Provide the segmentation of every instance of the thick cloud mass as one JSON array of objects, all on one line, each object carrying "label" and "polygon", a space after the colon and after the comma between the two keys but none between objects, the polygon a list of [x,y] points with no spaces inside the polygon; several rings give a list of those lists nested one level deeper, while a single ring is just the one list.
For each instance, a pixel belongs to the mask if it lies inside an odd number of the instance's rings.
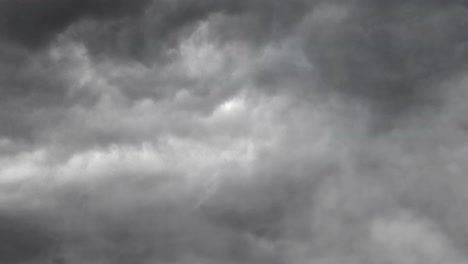
[{"label": "thick cloud mass", "polygon": [[293,264],[386,263],[405,264],[468,263],[468,197],[466,192],[468,169],[467,47],[468,5],[465,1],[277,0],[104,0],[86,1],[64,0],[0,0],[0,263],[21,264],[141,263],[184,264],[289,263]]},{"label": "thick cloud mass", "polygon": [[43,1],[29,0],[22,0],[18,1],[12,0],[4,0],[0,2],[0,15],[2,19],[0,30],[2,36],[13,41],[28,47],[37,47],[44,44],[52,39],[56,35],[81,18],[92,17],[98,19],[108,18],[122,16],[134,13],[140,9],[145,4],[146,0],[119,0],[115,1],[101,0],[80,1],[74,0],[47,0]]},{"label": "thick cloud mass", "polygon": [[372,3],[359,3],[350,7],[348,15],[333,23],[314,25],[307,48],[311,57],[319,66],[319,70],[335,89],[348,95],[370,101],[376,111],[384,111],[387,115],[384,122],[389,122],[393,115],[400,115],[419,106],[433,106],[440,103],[442,95],[438,90],[440,83],[465,67],[467,59],[466,46],[467,38],[465,31],[468,24],[466,7],[455,1],[428,1],[423,3],[419,1],[393,1],[386,3],[379,1],[368,1]]}]

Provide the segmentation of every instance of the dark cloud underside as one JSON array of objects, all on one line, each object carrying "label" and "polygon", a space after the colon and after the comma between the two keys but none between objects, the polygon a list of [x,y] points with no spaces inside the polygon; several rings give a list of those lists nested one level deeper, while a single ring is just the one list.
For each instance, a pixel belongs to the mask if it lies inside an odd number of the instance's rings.
[{"label": "dark cloud underside", "polygon": [[97,19],[102,19],[115,17],[129,15],[138,11],[145,5],[146,0],[129,1],[125,0],[109,1],[105,0],[93,1],[55,0],[38,1],[34,0],[24,0],[16,1],[4,0],[0,2],[0,14],[2,21],[0,28],[1,35],[6,38],[32,48],[43,45],[49,41],[59,33],[78,20],[84,18],[89,17]]},{"label": "dark cloud underside", "polygon": [[317,63],[319,70],[334,88],[347,95],[369,101],[376,111],[385,111],[385,118],[379,117],[387,121],[393,117],[403,114],[407,111],[422,106],[432,106],[443,101],[444,91],[439,91],[440,82],[451,76],[459,73],[467,64],[467,38],[466,29],[468,24],[467,15],[468,9],[457,1],[430,1],[426,2],[416,1],[394,2],[389,3],[369,1],[359,1],[350,5],[350,15],[340,22],[313,26],[308,47],[311,60]]}]

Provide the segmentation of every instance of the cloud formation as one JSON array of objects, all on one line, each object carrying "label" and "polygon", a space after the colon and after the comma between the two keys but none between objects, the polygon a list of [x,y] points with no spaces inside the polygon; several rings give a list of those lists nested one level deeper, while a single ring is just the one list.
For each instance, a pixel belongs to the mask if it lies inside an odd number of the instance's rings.
[{"label": "cloud formation", "polygon": [[49,41],[69,26],[79,20],[84,18],[91,17],[95,19],[103,19],[128,15],[139,11],[147,0],[127,1],[128,0],[109,1],[105,0],[99,1],[52,0],[41,1],[27,0],[15,1],[5,0],[0,3],[0,7],[2,19],[0,30],[2,37],[25,46],[33,48],[43,45]]},{"label": "cloud formation", "polygon": [[466,51],[467,5],[462,1],[386,1],[294,0],[288,1],[246,0],[196,0],[86,1],[62,0],[0,0],[0,245],[0,263],[24,264],[33,263],[293,263],[467,263],[468,223],[466,188],[467,126]]}]

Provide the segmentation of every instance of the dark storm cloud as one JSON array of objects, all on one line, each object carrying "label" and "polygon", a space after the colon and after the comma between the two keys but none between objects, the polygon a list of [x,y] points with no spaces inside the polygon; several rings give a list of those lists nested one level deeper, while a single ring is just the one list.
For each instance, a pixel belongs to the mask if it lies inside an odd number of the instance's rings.
[{"label": "dark storm cloud", "polygon": [[1,212],[0,217],[0,232],[2,235],[2,240],[0,244],[0,263],[10,263],[14,264],[19,263],[28,263],[32,261],[40,261],[41,259],[48,258],[55,253],[55,250],[58,244],[52,231],[39,222],[40,221],[37,215],[26,215],[19,213]]},{"label": "dark storm cloud", "polygon": [[57,34],[79,19],[88,17],[97,19],[128,15],[137,12],[145,4],[146,0],[119,0],[115,1],[101,0],[96,1],[55,0],[35,1],[37,0],[22,0],[18,1],[12,0],[2,0],[0,3],[0,36],[7,39],[21,44],[31,48],[39,47],[45,44]]},{"label": "dark storm cloud", "polygon": [[[113,34],[122,35],[128,35],[132,39],[119,40],[126,42],[127,48],[135,52],[144,47],[146,38],[150,37],[162,42],[171,37],[183,27],[205,20],[209,15],[220,13],[237,16],[244,16],[245,22],[236,21],[239,25],[235,31],[249,23],[249,28],[242,29],[258,39],[279,30],[291,21],[300,19],[300,14],[308,10],[309,1],[298,0],[285,2],[281,1],[266,1],[262,0],[252,1],[236,1],[224,0],[220,1],[206,0],[199,1],[187,0],[168,1],[160,0],[138,0],[134,1],[124,0],[111,1],[105,0],[91,1],[59,0],[49,0],[45,1],[25,0],[16,1],[10,0],[1,0],[0,5],[0,36],[4,39],[32,48],[40,47],[47,43],[70,26],[83,19],[99,20],[97,27],[106,20],[120,20],[121,22],[111,22],[101,40],[90,40],[104,43],[93,43],[98,46],[105,45],[110,51],[115,43],[110,42],[118,37]],[[143,10],[147,13],[146,17],[131,19],[132,15],[140,12],[146,6],[151,2],[149,10]]]},{"label": "dark storm cloud", "polygon": [[213,34],[218,41],[224,42],[239,41],[261,47],[271,40],[280,39],[309,11],[310,7],[315,1],[294,0],[285,2],[276,0],[272,1],[261,0],[251,1],[242,0],[238,1],[224,0],[219,1],[211,0],[196,1],[192,0],[178,0],[174,1],[152,1],[145,10],[143,15],[125,20],[113,21],[106,23],[84,23],[71,28],[69,35],[78,41],[83,41],[93,55],[99,57],[133,59],[148,65],[159,63],[165,59],[167,52],[172,50],[177,44],[202,22],[211,21],[213,28],[217,28]]},{"label": "dark storm cloud", "polygon": [[[0,82],[0,100],[3,100],[1,120],[9,125],[1,128],[3,136],[29,140],[34,139],[46,126],[55,124],[65,112],[64,108],[70,107],[82,98],[70,98],[70,88],[76,85],[63,78],[70,66],[70,62],[51,58],[49,50],[36,48],[45,47],[65,31],[64,40],[84,43],[88,53],[94,58],[135,60],[149,65],[164,64],[161,59],[175,46],[187,35],[185,31],[191,31],[200,22],[206,21],[212,14],[222,14],[217,33],[224,42],[234,41],[249,41],[266,43],[275,34],[282,34],[296,22],[300,20],[300,13],[304,13],[308,10],[306,1],[293,1],[286,3],[278,1],[150,1],[141,0],[135,1],[79,1],[65,0],[35,1],[31,0],[11,1],[0,1],[0,38],[3,39],[0,54],[0,66],[2,70]],[[162,84],[151,84],[143,88],[122,87],[122,91],[133,100],[147,96],[152,86]],[[137,88],[142,91],[132,98],[132,91]],[[177,80],[168,81],[183,83],[183,79]],[[292,15],[280,15],[281,11]]]},{"label": "dark storm cloud", "polygon": [[0,3],[0,95],[0,122],[3,124],[0,129],[1,136],[20,140],[33,141],[37,138],[37,133],[58,120],[60,114],[56,115],[65,105],[69,107],[73,103],[69,93],[71,84],[64,80],[64,75],[69,67],[69,62],[53,60],[45,50],[36,50],[46,45],[70,25],[84,18],[95,19],[110,19],[128,16],[137,13],[147,1],[143,0],[129,1],[82,1],[56,0],[46,1],[24,0],[17,1],[3,0]]},{"label": "dark storm cloud", "polygon": [[306,46],[310,60],[317,65],[319,74],[329,84],[326,89],[332,88],[346,95],[359,99],[363,102],[370,103],[372,109],[380,113],[377,118],[385,122],[390,122],[396,117],[423,106],[431,106],[443,102],[445,92],[439,89],[441,82],[459,73],[467,65],[468,17],[468,8],[460,1],[351,1],[337,3],[347,9],[348,14],[339,21],[320,24],[311,23],[310,28],[304,28],[310,34]]},{"label": "dark storm cloud", "polygon": [[[290,38],[303,40],[304,51],[324,84],[319,85],[319,90],[339,92],[369,106],[376,114],[376,119],[386,119],[391,128],[393,121],[410,112],[427,106],[432,107],[443,102],[444,92],[439,89],[440,83],[458,73],[465,66],[467,57],[466,44],[468,38],[465,32],[468,24],[466,3],[459,1],[407,1],[403,2],[359,1],[259,1],[154,1],[146,11],[146,15],[136,19],[106,24],[91,24],[80,27],[74,31],[77,39],[85,42],[92,53],[110,56],[122,56],[150,64],[160,59],[159,55],[170,50],[184,33],[199,22],[208,21],[212,24],[215,39],[229,43],[239,41],[260,49],[273,42],[279,43]],[[256,77],[260,85],[270,89],[286,79],[300,79],[302,90],[316,92],[315,81],[303,76],[307,70],[296,70],[292,64],[268,66],[275,71],[271,73],[260,68]],[[343,9],[344,17],[333,21],[334,12],[329,9]],[[309,74],[309,78],[318,76]]]},{"label": "dark storm cloud", "polygon": [[[148,7],[137,17],[105,21],[100,20],[87,22],[71,31],[72,38],[85,43],[92,54],[132,58],[150,65],[161,58],[158,54],[166,52],[177,42],[185,29],[208,19],[219,28],[215,37],[229,41],[252,41],[261,46],[276,38],[305,37],[304,50],[326,84],[323,89],[333,89],[347,96],[361,99],[369,103],[373,109],[389,119],[417,106],[438,104],[444,93],[437,90],[439,83],[466,64],[466,38],[465,30],[468,23],[466,5],[460,1],[413,1],[388,3],[379,1],[282,1],[151,1],[117,1],[110,4],[106,1],[1,1],[2,31],[6,37],[27,46],[37,46],[47,42],[82,18],[113,18],[134,13],[144,6]],[[313,20],[327,10],[327,6],[339,6],[347,10],[347,16],[340,21]],[[281,78],[289,72],[285,69],[283,74],[276,74],[267,79]],[[305,22],[297,33],[296,26],[301,21]],[[311,23],[302,20],[308,13]]]}]

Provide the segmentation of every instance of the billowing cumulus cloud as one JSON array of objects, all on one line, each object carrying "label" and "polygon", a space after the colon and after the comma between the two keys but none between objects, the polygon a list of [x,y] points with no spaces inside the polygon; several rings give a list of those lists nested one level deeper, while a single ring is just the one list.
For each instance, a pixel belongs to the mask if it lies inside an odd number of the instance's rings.
[{"label": "billowing cumulus cloud", "polygon": [[0,263],[22,264],[135,263],[229,263],[316,263],[323,264],[354,263],[468,263],[468,214],[466,208],[468,119],[466,55],[467,5],[464,1],[272,0],[196,0],[88,1],[60,0],[0,0],[0,237]]}]

